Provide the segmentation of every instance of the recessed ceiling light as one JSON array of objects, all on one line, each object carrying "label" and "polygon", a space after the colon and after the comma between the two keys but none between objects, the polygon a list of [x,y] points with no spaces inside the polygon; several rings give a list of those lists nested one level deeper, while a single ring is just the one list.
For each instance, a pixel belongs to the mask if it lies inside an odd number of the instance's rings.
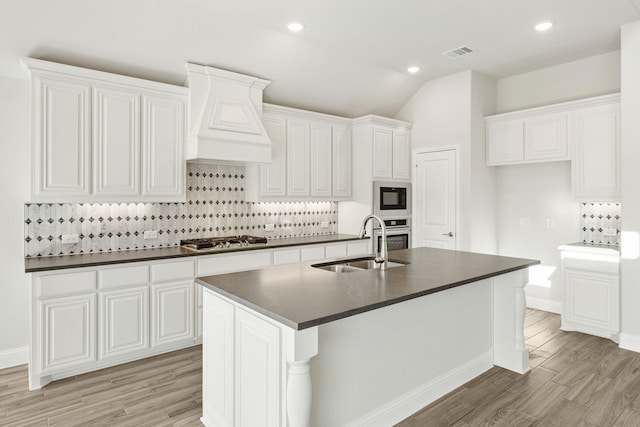
[{"label": "recessed ceiling light", "polygon": [[553,26],[553,23],[551,22],[543,22],[538,24],[534,27],[537,31],[543,32],[541,31],[545,31],[549,29]]},{"label": "recessed ceiling light", "polygon": [[300,23],[295,22],[288,24],[287,28],[291,31],[296,32],[300,31],[305,27]]},{"label": "recessed ceiling light", "polygon": [[407,71],[410,73],[417,73],[420,69],[420,68],[416,66],[412,66],[407,69]]}]

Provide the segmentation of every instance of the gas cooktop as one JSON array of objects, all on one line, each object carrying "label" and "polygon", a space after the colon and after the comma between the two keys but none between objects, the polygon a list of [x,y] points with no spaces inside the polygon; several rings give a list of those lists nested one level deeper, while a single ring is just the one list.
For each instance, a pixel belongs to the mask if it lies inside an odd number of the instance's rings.
[{"label": "gas cooktop", "polygon": [[268,242],[267,238],[263,237],[244,235],[240,236],[213,237],[205,238],[187,239],[179,241],[181,246],[195,251],[203,251],[215,249],[222,249],[246,246],[257,244],[265,244]]}]

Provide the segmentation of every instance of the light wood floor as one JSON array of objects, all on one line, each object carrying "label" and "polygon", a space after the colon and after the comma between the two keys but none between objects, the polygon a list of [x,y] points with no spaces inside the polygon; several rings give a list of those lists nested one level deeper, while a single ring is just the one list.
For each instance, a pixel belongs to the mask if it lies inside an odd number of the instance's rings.
[{"label": "light wood floor", "polygon": [[[494,368],[423,409],[400,423],[395,427],[450,426],[556,426],[561,427],[582,426],[623,427],[640,426],[640,354],[619,349],[614,342],[584,334],[559,331],[559,315],[528,309],[525,326],[526,343],[530,350],[531,372],[523,376],[498,368]],[[201,346],[187,349],[55,382],[38,391],[28,392],[26,365],[0,371],[0,426],[151,426],[201,426]]]}]

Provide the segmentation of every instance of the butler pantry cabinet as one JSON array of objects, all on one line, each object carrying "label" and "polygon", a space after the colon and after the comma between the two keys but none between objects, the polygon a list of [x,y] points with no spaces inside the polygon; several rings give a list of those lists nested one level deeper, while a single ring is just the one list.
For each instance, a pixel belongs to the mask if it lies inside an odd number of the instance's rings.
[{"label": "butler pantry cabinet", "polygon": [[156,202],[185,201],[184,175],[185,108],[187,88],[175,86],[27,58],[23,58],[23,63],[30,73],[32,84],[32,181],[31,202]]},{"label": "butler pantry cabinet", "polygon": [[351,143],[350,120],[334,116],[266,104],[264,104],[263,124],[272,142],[272,163],[247,166],[246,194],[247,200],[282,200],[294,198],[301,200],[343,200],[351,198]]}]

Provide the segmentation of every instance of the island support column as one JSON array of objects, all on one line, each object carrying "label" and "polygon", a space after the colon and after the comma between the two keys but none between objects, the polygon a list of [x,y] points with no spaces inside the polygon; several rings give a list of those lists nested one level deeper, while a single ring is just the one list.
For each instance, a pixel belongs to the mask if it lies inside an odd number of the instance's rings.
[{"label": "island support column", "polygon": [[524,342],[524,322],[526,307],[524,288],[528,281],[528,269],[522,269],[492,278],[493,288],[493,329],[494,351],[494,364],[521,374],[529,372],[529,353]]},{"label": "island support column", "polygon": [[298,331],[288,328],[286,336],[287,342],[287,364],[288,364],[286,397],[287,415],[289,427],[310,427],[310,420],[312,397],[312,386],[310,368],[310,359],[314,356],[318,354],[318,328],[314,327]]}]

